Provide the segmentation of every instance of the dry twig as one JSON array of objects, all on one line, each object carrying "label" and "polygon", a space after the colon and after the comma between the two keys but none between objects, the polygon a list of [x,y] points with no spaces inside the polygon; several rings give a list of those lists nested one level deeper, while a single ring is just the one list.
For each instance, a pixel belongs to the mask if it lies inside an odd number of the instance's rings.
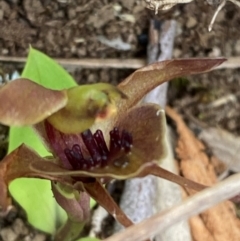
[{"label": "dry twig", "polygon": [[[146,65],[147,61],[144,59],[139,58],[131,59],[96,59],[92,58],[78,59],[63,59],[55,58],[55,62],[56,61],[68,70],[72,70],[80,68],[87,68],[92,69],[101,68],[132,69],[137,69],[142,67]],[[223,69],[228,68],[232,69],[236,68],[240,68],[240,57],[229,57],[226,61],[216,68],[217,69]],[[27,59],[25,58],[20,57],[0,56],[0,63],[13,63],[18,64],[22,67],[24,65]]]},{"label": "dry twig", "polygon": [[216,18],[219,13],[224,7],[225,6],[227,1],[229,1],[238,6],[239,7],[240,7],[240,3],[239,0],[222,0],[222,1],[218,7],[217,8],[214,14],[208,27],[208,31],[210,32],[212,30],[214,22],[215,22]]}]

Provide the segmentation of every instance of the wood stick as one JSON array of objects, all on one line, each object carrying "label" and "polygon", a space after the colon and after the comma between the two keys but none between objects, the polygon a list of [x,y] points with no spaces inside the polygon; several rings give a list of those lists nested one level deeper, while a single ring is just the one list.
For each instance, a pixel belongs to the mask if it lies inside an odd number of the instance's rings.
[{"label": "wood stick", "polygon": [[[64,67],[68,69],[87,68],[94,69],[98,68],[102,68],[131,69],[137,69],[147,65],[147,60],[145,59],[140,58],[124,59],[115,59],[117,58],[109,59],[111,58],[105,59],[90,58],[78,59],[69,59],[55,58],[56,61]],[[240,57],[228,57],[228,60],[216,68],[217,69],[223,69],[228,68],[232,69],[236,68],[240,68]],[[22,57],[0,56],[0,63],[14,63],[18,64],[22,67],[24,65],[27,59],[28,58]]]},{"label": "wood stick", "polygon": [[[76,59],[69,59],[55,58],[55,61],[62,65],[63,67],[72,69],[81,67],[82,68],[91,68],[89,69],[103,68],[130,69],[137,69],[142,67],[146,65],[147,63],[145,59],[135,59],[137,58],[129,59],[115,59],[117,58],[109,59],[92,58]],[[15,63],[20,65],[24,65],[27,59],[28,58],[22,57],[18,57],[0,56],[0,63]]]}]

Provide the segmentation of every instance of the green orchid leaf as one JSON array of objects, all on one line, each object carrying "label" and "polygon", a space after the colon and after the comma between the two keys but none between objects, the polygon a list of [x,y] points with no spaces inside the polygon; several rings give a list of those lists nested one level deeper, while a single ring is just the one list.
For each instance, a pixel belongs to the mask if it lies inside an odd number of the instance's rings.
[{"label": "green orchid leaf", "polygon": [[85,238],[81,238],[76,241],[100,241],[100,239],[89,237],[83,237]]},{"label": "green orchid leaf", "polygon": [[[37,228],[48,233],[54,233],[57,226],[61,225],[66,219],[66,214],[58,205],[53,197],[51,189],[50,181],[31,178],[32,179],[21,178],[13,181],[10,186],[10,193],[19,204],[25,209],[30,223]],[[59,65],[52,59],[40,52],[32,48],[31,47],[28,57],[26,65],[21,77],[28,78],[45,87],[57,90],[59,90],[76,86],[76,84],[72,77]],[[36,151],[42,156],[51,155],[46,149],[39,138],[31,127],[11,127],[10,131],[9,148],[9,153],[13,150],[23,143],[24,143]]]},{"label": "green orchid leaf", "polygon": [[73,78],[69,75],[65,69],[64,69],[52,59],[39,51],[32,48],[30,48],[30,50],[27,61],[25,67],[21,76],[25,78],[28,78],[47,88],[58,90],[66,89],[77,85]]},{"label": "green orchid leaf", "polygon": [[9,190],[13,196],[22,207],[26,211],[29,223],[38,229],[48,233],[54,233],[57,227],[56,226],[63,222],[66,218],[66,215],[59,205],[57,205],[55,200],[51,191],[51,185],[50,181],[37,179],[33,178],[21,178],[13,181],[10,185]]}]

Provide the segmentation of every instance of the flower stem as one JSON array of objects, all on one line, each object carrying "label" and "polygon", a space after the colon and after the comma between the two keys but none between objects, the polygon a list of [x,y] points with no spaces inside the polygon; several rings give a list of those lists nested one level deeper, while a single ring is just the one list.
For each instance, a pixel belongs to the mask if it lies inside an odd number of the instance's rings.
[{"label": "flower stem", "polygon": [[85,222],[75,222],[68,218],[66,222],[57,232],[54,238],[54,241],[72,241],[76,239],[78,237],[82,230],[85,224]]},{"label": "flower stem", "polygon": [[76,239],[79,235],[90,216],[90,198],[88,194],[84,192],[79,192],[59,183],[52,182],[52,190],[55,198],[59,205],[67,212],[68,218],[66,222],[57,232],[54,238],[54,241],[72,241]]}]

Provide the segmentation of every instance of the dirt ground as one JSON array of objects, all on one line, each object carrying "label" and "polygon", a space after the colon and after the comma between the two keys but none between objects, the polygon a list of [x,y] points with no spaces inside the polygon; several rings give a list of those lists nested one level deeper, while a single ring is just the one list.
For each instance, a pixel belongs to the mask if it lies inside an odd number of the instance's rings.
[{"label": "dirt ground", "polygon": [[[145,8],[143,0],[28,0],[1,0],[0,5],[0,56],[26,57],[30,43],[34,47],[53,57],[64,58],[117,58],[121,59],[132,58],[146,58],[149,19],[154,18],[162,20],[174,18],[177,22],[177,30],[173,54],[174,58],[199,57],[240,56],[240,8],[229,2],[219,14],[214,25],[212,32],[208,33],[208,25],[217,6],[210,6],[207,1],[197,0],[187,4],[178,5],[166,12],[160,12],[156,17],[152,11]],[[224,69],[207,74],[175,80],[170,85],[168,96],[168,103],[179,111],[193,130],[202,126],[218,126],[236,135],[240,135],[240,93],[237,87],[240,83],[240,69]],[[115,84],[119,82],[133,71],[129,69],[78,69],[73,74],[78,83],[110,82]],[[24,218],[21,210],[17,209],[6,218],[0,218],[0,230],[7,228],[11,225],[26,225],[21,223]],[[46,240],[44,235],[38,234],[33,230],[27,227],[22,234],[17,235],[25,240]],[[0,154],[4,155],[7,144],[6,140],[7,128],[1,127],[0,142]],[[0,73],[11,73],[16,69],[21,70],[17,65],[0,62]],[[0,241],[11,241],[0,231]],[[221,104],[216,104],[221,97]]]}]

